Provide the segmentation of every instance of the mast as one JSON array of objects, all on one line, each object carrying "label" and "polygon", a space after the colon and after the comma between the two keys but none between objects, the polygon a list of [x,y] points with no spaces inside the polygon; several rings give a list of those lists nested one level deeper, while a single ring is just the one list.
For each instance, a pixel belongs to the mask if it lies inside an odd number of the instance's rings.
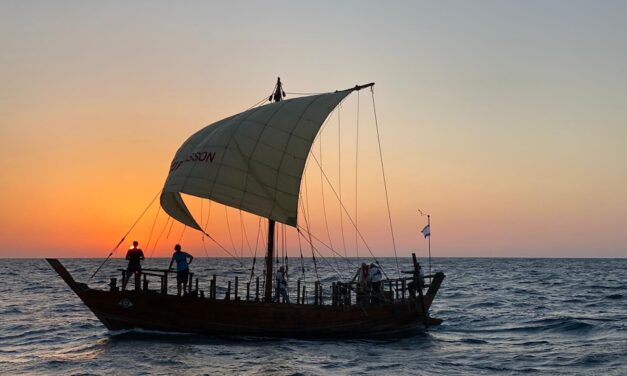
[{"label": "mast", "polygon": [[[264,298],[265,302],[271,302],[272,298],[273,282],[273,272],[274,250],[274,239],[275,221],[269,218],[268,223],[268,240],[266,260],[266,271],[265,292],[265,296]],[[281,101],[285,97],[285,93],[282,88],[282,84],[279,76],[274,91],[269,98],[270,101],[277,102]]]}]

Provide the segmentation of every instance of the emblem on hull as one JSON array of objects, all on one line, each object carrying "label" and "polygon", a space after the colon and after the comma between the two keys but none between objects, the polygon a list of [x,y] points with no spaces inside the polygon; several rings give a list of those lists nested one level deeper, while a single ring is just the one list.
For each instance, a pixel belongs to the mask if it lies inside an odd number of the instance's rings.
[{"label": "emblem on hull", "polygon": [[133,305],[131,301],[127,298],[124,298],[117,304],[121,306],[121,307],[126,309],[132,307]]}]

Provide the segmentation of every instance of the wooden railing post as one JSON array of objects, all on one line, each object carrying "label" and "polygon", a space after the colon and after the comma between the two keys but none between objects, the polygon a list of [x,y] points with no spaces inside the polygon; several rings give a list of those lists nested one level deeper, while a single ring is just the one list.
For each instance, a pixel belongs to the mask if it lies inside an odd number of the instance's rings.
[{"label": "wooden railing post", "polygon": [[161,290],[162,294],[167,294],[168,275],[168,272],[166,271],[163,276],[162,279],[162,288]]},{"label": "wooden railing post", "polygon": [[231,281],[228,281],[227,290],[225,297],[225,300],[230,300],[231,288]]},{"label": "wooden railing post", "polygon": [[135,272],[135,291],[139,291],[141,287],[140,285],[141,283],[141,273],[139,272]]},{"label": "wooden railing post", "polygon": [[211,294],[213,300],[217,299],[217,291],[216,280],[216,276],[215,273],[212,277],[211,286]]},{"label": "wooden railing post", "polygon": [[258,302],[259,300],[259,277],[256,277],[255,295],[255,302]]},{"label": "wooden railing post", "polygon": [[402,281],[402,287],[401,285],[402,293],[402,302],[405,303],[406,295],[406,278],[403,278]]},{"label": "wooden railing post", "polygon": [[190,294],[191,296],[192,288],[194,273],[191,273],[190,271],[189,275],[187,291],[189,295]]},{"label": "wooden railing post", "polygon": [[239,277],[236,276],[235,278],[234,289],[234,299],[235,301],[239,300],[238,291]]}]

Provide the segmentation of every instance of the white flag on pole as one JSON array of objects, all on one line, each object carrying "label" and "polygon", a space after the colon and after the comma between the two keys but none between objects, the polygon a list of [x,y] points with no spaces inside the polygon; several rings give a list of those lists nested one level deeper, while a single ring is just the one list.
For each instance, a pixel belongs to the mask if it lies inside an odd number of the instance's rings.
[{"label": "white flag on pole", "polygon": [[430,225],[426,225],[422,230],[421,233],[423,234],[424,238],[426,238],[430,236]]}]

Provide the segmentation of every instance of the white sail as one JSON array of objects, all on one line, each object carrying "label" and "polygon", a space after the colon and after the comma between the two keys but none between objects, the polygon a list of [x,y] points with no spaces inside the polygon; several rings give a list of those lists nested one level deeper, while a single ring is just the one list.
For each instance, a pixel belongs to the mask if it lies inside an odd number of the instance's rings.
[{"label": "white sail", "polygon": [[179,193],[183,193],[208,199],[292,226],[297,225],[298,199],[302,175],[310,148],[321,126],[330,113],[352,90],[297,98],[270,104],[249,110],[209,125],[191,136],[176,153],[160,199],[163,209],[173,218],[191,227],[202,230],[187,208]]}]

